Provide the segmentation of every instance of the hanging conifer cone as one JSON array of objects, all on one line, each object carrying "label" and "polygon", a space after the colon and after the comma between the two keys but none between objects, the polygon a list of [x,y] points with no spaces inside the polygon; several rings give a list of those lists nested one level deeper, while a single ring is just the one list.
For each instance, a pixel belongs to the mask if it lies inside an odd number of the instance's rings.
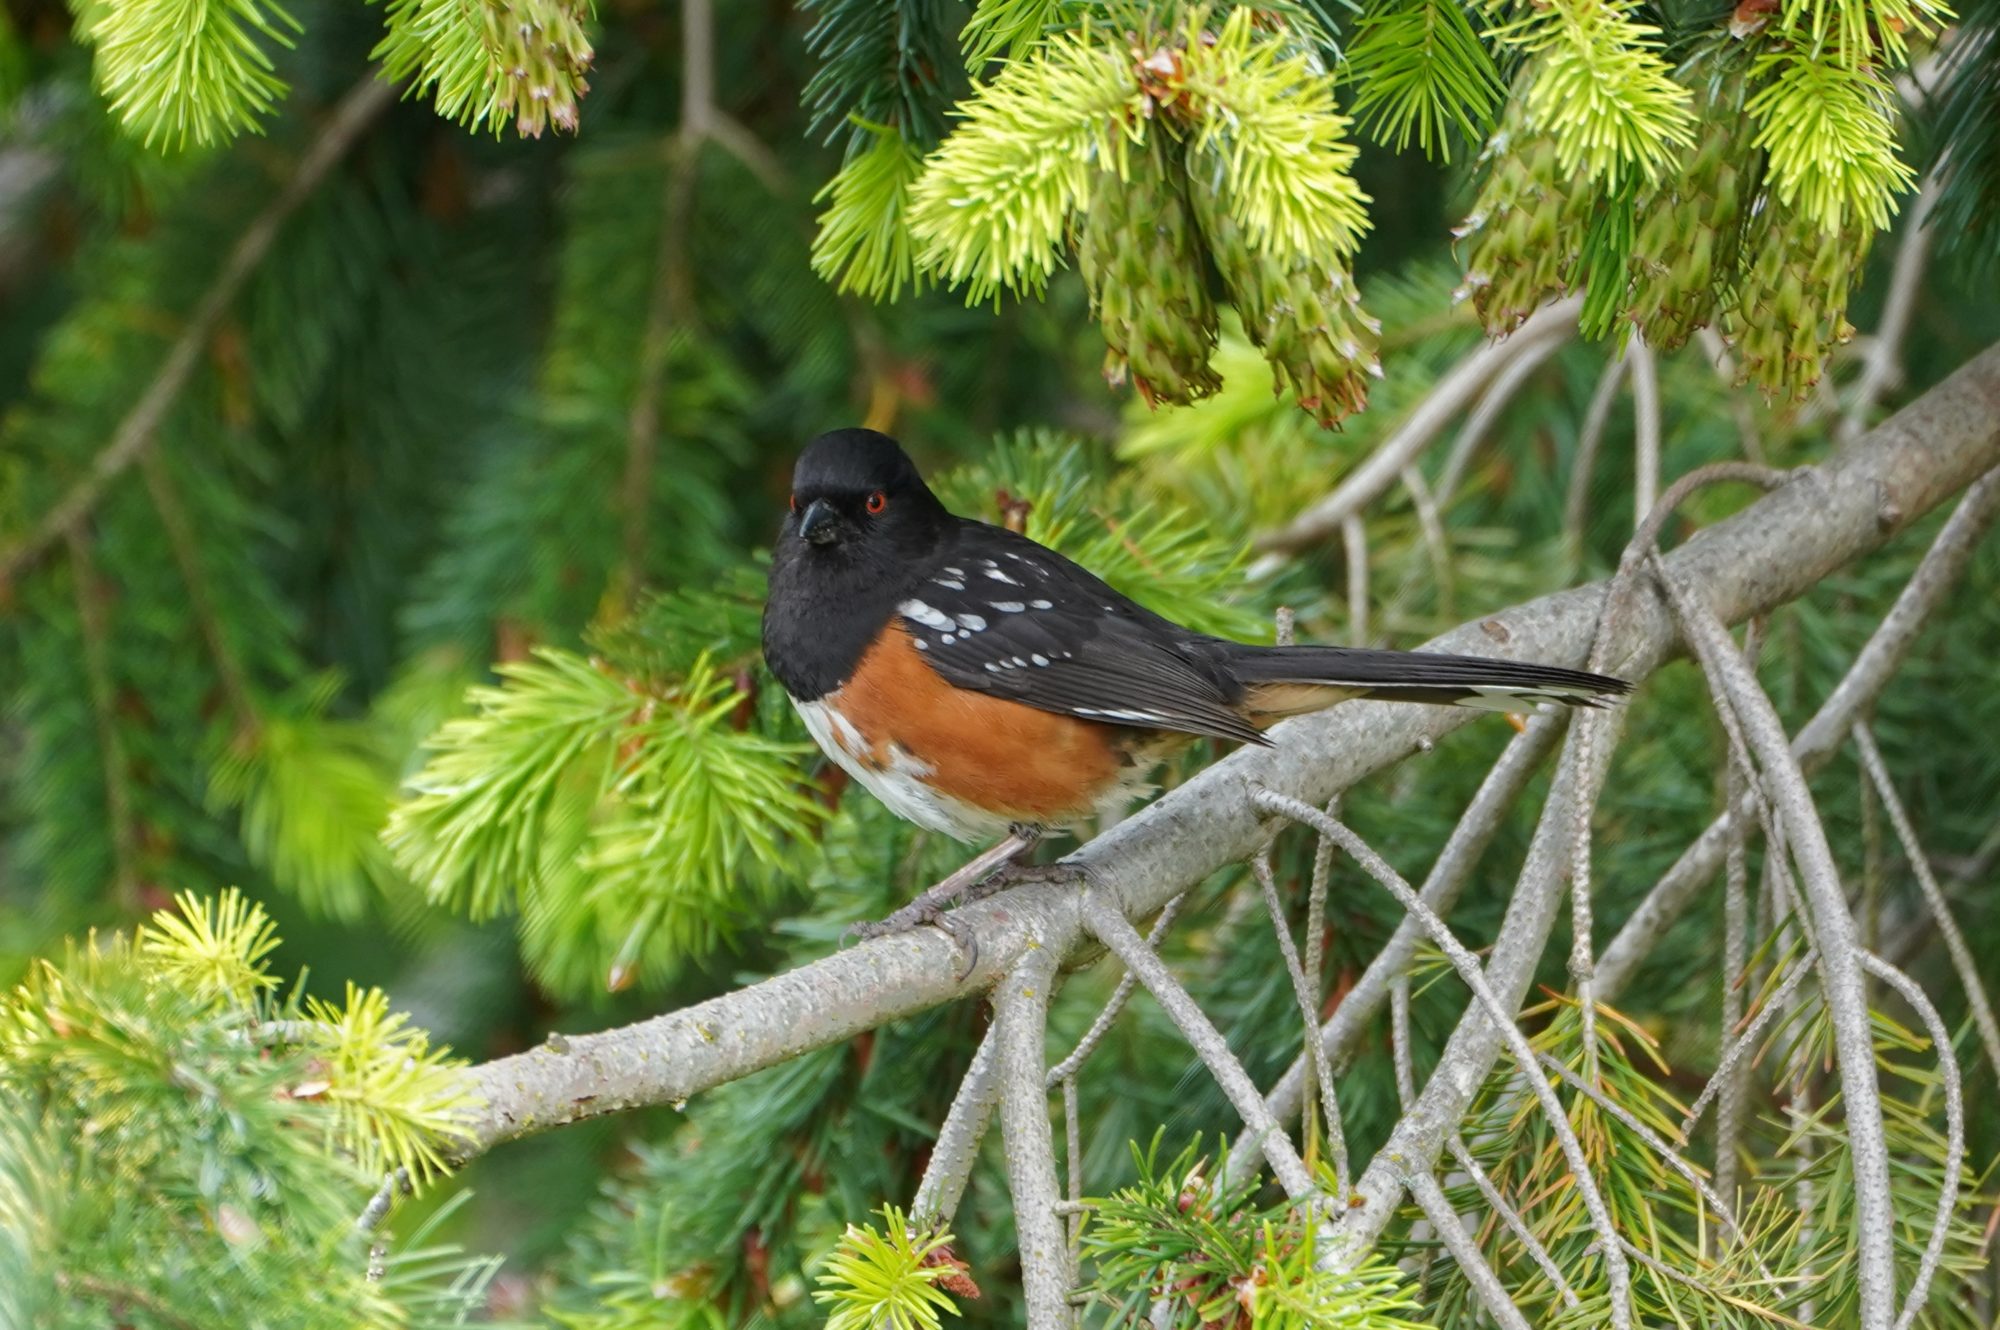
[{"label": "hanging conifer cone", "polygon": [[1272,367],[1274,392],[1282,396],[1288,382],[1300,405],[1328,427],[1366,406],[1369,377],[1380,375],[1378,351],[1380,324],[1360,306],[1358,290],[1346,268],[1314,259],[1286,262],[1255,249],[1216,189],[1202,182],[1222,180],[1222,171],[1202,168],[1195,173],[1189,190],[1209,248],[1251,340],[1263,350]]},{"label": "hanging conifer cone", "polygon": [[1741,381],[1755,383],[1768,398],[1802,402],[1822,376],[1830,349],[1851,339],[1854,330],[1844,318],[1851,278],[1864,266],[1874,231],[1852,221],[1837,234],[1830,234],[1801,213],[1770,198],[1756,227],[1737,288],[1738,300],[1724,320],[1725,338],[1739,356]]},{"label": "hanging conifer cone", "polygon": [[1218,334],[1216,311],[1207,289],[1203,262],[1176,152],[1156,125],[1145,143],[1130,152],[1125,178],[1108,170],[1097,175],[1078,248],[1079,265],[1108,346],[1104,374],[1114,386],[1129,381],[1149,405],[1184,404],[1214,393],[1221,385],[1209,362]]},{"label": "hanging conifer cone", "polygon": [[538,137],[550,123],[560,130],[575,132],[579,123],[578,101],[590,88],[585,78],[595,55],[575,12],[559,0],[517,0],[507,5],[488,5],[485,10],[490,43],[499,65],[497,102],[514,117],[518,132],[525,137]]},{"label": "hanging conifer cone", "polygon": [[1747,201],[1755,194],[1753,163],[1758,159],[1743,136],[1743,91],[1737,84],[1713,99],[1694,148],[1682,160],[1680,174],[1638,199],[1639,224],[1631,255],[1632,295],[1627,314],[1655,349],[1670,353],[1715,317],[1718,292],[1729,284],[1739,261]]},{"label": "hanging conifer cone", "polygon": [[[1518,89],[1481,158],[1489,172],[1471,214],[1454,233],[1466,242],[1467,275],[1458,298],[1470,297],[1488,334],[1498,336],[1512,331],[1548,298],[1568,292],[1575,277],[1579,248],[1591,216],[1587,191],[1572,188],[1559,168],[1555,140],[1530,127]],[[1523,72],[1521,88],[1534,77],[1533,68]]]}]

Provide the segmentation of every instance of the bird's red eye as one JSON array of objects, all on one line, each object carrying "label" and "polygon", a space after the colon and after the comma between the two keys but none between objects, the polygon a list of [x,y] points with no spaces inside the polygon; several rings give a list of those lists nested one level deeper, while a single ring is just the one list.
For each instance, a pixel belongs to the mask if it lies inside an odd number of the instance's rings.
[{"label": "bird's red eye", "polygon": [[793,513],[797,513],[799,508],[798,501],[795,494],[789,497],[789,510]]},{"label": "bird's red eye", "polygon": [[887,495],[881,491],[875,491],[870,494],[866,501],[866,510],[870,515],[880,514],[887,507]]}]

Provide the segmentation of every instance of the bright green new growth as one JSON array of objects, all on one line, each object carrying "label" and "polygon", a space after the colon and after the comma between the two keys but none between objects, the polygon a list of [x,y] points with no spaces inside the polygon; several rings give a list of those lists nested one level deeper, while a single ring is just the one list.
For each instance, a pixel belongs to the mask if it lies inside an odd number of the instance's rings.
[{"label": "bright green new growth", "polygon": [[80,8],[77,36],[93,46],[97,83],[124,129],[150,148],[180,149],[191,143],[206,146],[258,127],[288,89],[275,73],[266,43],[289,47],[300,25],[282,5],[268,0],[97,0]]},{"label": "bright green new growth", "polygon": [[1795,50],[1778,50],[1761,58],[1755,68],[1755,77],[1769,80],[1750,98],[1746,110],[1761,123],[1754,145],[1768,151],[1772,188],[1784,205],[1794,207],[1829,236],[1837,235],[1852,220],[1875,230],[1886,229],[1895,210],[1895,195],[1910,189],[1916,173],[1896,156],[1893,92],[1875,71],[1850,69],[1834,60]]},{"label": "bright green new growth", "polygon": [[260,1324],[296,1330],[453,1324],[480,1304],[494,1265],[442,1249],[401,1254],[375,1281],[354,1219],[389,1168],[408,1167],[414,1179],[434,1175],[469,1106],[456,1068],[377,993],[349,991],[347,1004],[271,1004],[267,961],[278,941],[264,911],[231,890],[208,902],[186,894],[129,938],[92,936],[56,962],[41,961],[0,1005],[0,1268],[0,1321],[62,1330],[101,1325],[112,1307],[140,1309],[146,1315],[120,1323],[166,1326],[240,1324],[246,1308],[260,1308]]},{"label": "bright green new growth", "polygon": [[1130,1145],[1138,1176],[1134,1184],[1088,1202],[1081,1246],[1093,1278],[1086,1287],[1091,1298],[1123,1315],[1140,1315],[1165,1287],[1173,1325],[1233,1325],[1244,1312],[1257,1330],[1416,1330],[1424,1324],[1400,1314],[1418,1307],[1395,1265],[1372,1255],[1354,1269],[1337,1274],[1315,1268],[1317,1220],[1286,1200],[1264,1208],[1252,1203],[1255,1179],[1231,1189],[1214,1180],[1225,1176],[1226,1159],[1211,1161],[1202,1155],[1198,1136],[1170,1161],[1159,1160],[1163,1132],[1156,1132],[1148,1148]]},{"label": "bright green new growth", "polygon": [[1368,228],[1367,197],[1349,175],[1357,151],[1344,137],[1349,122],[1336,110],[1333,79],[1285,35],[1258,35],[1251,8],[1233,10],[1211,42],[1203,30],[1204,10],[1190,20],[1180,86],[1192,103],[1196,148],[1214,151],[1225,164],[1221,192],[1254,247],[1279,260],[1340,260],[1351,256]]},{"label": "bright green new growth", "polygon": [[843,294],[856,293],[873,300],[895,302],[906,285],[919,292],[927,285],[927,275],[916,264],[907,222],[911,186],[923,172],[922,154],[892,127],[863,122],[858,126],[870,136],[814,198],[815,203],[832,200],[818,218],[812,254],[813,270]]},{"label": "bright green new growth", "polygon": [[956,1316],[956,1305],[937,1284],[955,1274],[956,1268],[937,1259],[948,1254],[953,1237],[949,1232],[920,1235],[912,1232],[904,1212],[892,1205],[882,1206],[883,1230],[850,1224],[817,1277],[812,1299],[831,1308],[825,1330],[940,1330],[942,1314]]},{"label": "bright green new growth", "polygon": [[[398,864],[434,898],[480,918],[514,908],[557,909],[597,946],[618,987],[642,947],[661,965],[714,949],[725,923],[742,915],[825,812],[805,787],[800,761],[805,748],[759,732],[741,689],[703,657],[679,679],[630,678],[604,661],[544,648],[534,661],[501,666],[502,684],[471,689],[475,714],[450,721],[430,740],[431,759],[410,785],[416,796],[394,809],[384,834]],[[548,958],[574,984],[576,966]]]},{"label": "bright green new growth", "polygon": [[1678,148],[1692,142],[1694,121],[1689,90],[1675,82],[1661,54],[1659,29],[1633,17],[1634,5],[1613,0],[1558,0],[1548,8],[1500,27],[1494,34],[1507,45],[1539,58],[1536,75],[1524,94],[1529,124],[1553,137],[1561,172],[1615,189],[1635,176],[1649,183],[1657,179]]},{"label": "bright green new growth", "polygon": [[1032,57],[1009,63],[997,79],[981,87],[963,111],[960,126],[931,158],[910,192],[909,224],[920,262],[952,284],[968,286],[968,303],[982,303],[1004,292],[1038,293],[1058,264],[1071,219],[1087,199],[1093,172],[1120,159],[1124,143],[1142,136],[1145,98],[1129,59],[1088,29],[1051,37]]}]

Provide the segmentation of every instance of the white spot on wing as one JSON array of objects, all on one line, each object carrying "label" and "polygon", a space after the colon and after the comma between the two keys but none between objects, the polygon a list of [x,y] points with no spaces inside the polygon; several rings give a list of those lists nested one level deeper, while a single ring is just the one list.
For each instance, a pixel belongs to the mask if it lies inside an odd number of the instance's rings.
[{"label": "white spot on wing", "polygon": [[987,625],[987,621],[979,615],[968,613],[956,615],[957,622],[965,632],[975,632],[983,630]]},{"label": "white spot on wing", "polygon": [[989,564],[986,573],[988,577],[1006,584],[1017,586],[1021,584],[994,565]]},{"label": "white spot on wing", "polygon": [[1024,611],[1026,607],[1023,602],[1015,601],[997,601],[991,603],[991,608],[1006,613],[1018,613]]},{"label": "white spot on wing", "polygon": [[941,630],[947,630],[954,627],[954,622],[950,616],[920,600],[913,599],[902,602],[898,608],[900,614],[928,627]]},{"label": "white spot on wing", "polygon": [[1036,666],[1047,666],[1050,662],[1048,658],[1036,652],[1029,657]]},{"label": "white spot on wing", "polygon": [[1038,610],[1046,610],[1052,608],[1052,602],[1046,599],[1036,599],[1029,602],[1031,607]]}]

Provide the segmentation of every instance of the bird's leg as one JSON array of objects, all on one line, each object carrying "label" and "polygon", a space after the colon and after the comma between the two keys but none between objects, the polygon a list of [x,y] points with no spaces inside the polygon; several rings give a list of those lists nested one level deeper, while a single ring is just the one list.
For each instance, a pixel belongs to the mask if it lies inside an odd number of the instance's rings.
[{"label": "bird's leg", "polygon": [[980,900],[1006,884],[1006,870],[1021,856],[1030,852],[1041,836],[1040,829],[1016,823],[1007,836],[880,921],[853,925],[849,931],[863,940],[892,934],[925,924],[935,924],[953,935],[965,948],[966,942],[945,919],[944,908],[953,902]]}]

